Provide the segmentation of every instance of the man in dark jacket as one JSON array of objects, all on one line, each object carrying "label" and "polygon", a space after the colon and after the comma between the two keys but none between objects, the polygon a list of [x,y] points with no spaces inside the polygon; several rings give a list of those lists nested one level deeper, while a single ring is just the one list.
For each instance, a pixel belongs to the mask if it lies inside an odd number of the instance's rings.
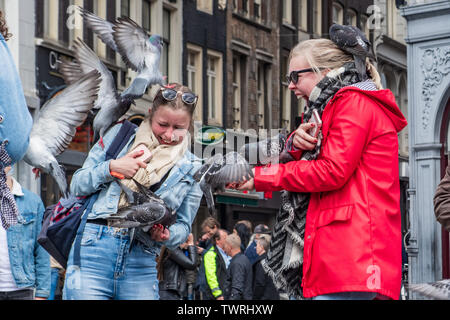
[{"label": "man in dark jacket", "polygon": [[269,247],[270,240],[269,236],[265,235],[265,236],[259,238],[256,243],[256,253],[258,254],[258,258],[253,266],[253,300],[280,300],[280,296],[278,291],[275,286],[271,278],[264,270],[262,266],[261,261],[266,258],[267,254],[266,253]]},{"label": "man in dark jacket", "polygon": [[252,300],[253,293],[252,292],[252,283],[253,277],[251,264],[247,257],[241,252],[241,241],[238,235],[232,234],[227,237],[225,250],[228,255],[232,257],[230,264],[227,271],[227,279],[225,293],[225,300]]}]

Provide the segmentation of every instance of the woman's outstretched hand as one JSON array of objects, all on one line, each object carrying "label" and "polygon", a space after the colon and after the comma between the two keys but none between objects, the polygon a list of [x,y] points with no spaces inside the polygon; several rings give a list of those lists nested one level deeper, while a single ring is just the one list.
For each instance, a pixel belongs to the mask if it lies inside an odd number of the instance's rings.
[{"label": "woman's outstretched hand", "polygon": [[[255,188],[254,184],[254,180],[252,177],[251,179],[241,183],[231,183],[226,186],[226,188],[231,189],[233,189],[241,191],[253,191]],[[253,175],[255,174],[255,170],[253,167],[252,172],[253,170]]]}]

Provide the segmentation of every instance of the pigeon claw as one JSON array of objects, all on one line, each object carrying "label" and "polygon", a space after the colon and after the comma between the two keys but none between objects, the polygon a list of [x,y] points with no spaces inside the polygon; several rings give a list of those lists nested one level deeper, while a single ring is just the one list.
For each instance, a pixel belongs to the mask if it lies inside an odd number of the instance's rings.
[{"label": "pigeon claw", "polygon": [[35,177],[35,179],[38,179],[40,176],[40,169],[36,168],[33,168],[32,171],[34,173]]},{"label": "pigeon claw", "polygon": [[99,142],[99,144],[103,150],[105,147],[103,140],[103,137],[100,137]]}]

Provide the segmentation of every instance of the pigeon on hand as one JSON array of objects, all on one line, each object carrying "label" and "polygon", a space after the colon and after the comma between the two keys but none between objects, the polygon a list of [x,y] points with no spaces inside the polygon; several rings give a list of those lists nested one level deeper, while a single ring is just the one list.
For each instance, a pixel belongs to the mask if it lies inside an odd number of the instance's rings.
[{"label": "pigeon on hand", "polygon": [[157,35],[149,36],[147,32],[135,22],[129,18],[119,18],[113,23],[104,20],[84,9],[79,7],[82,16],[88,27],[92,29],[105,44],[121,55],[123,60],[127,66],[138,73],[137,77],[133,81],[131,85],[122,93],[122,99],[133,101],[143,96],[149,86],[156,84],[164,86],[164,78],[159,70],[161,54],[163,43],[162,38]]},{"label": "pigeon on hand", "polygon": [[276,163],[285,163],[295,160],[287,151],[285,147],[287,138],[286,134],[280,133],[273,137],[257,142],[249,143],[243,146],[240,150],[240,154],[252,165],[264,165]]},{"label": "pigeon on hand", "polygon": [[234,183],[242,183],[247,181],[253,177],[253,173],[248,162],[239,154],[235,152],[230,152],[224,156],[221,154],[217,154],[207,160],[203,166],[194,174],[194,178],[200,185],[200,187],[205,196],[209,212],[212,216],[216,216],[216,211],[214,205],[213,193],[219,191],[224,192],[227,185]]},{"label": "pigeon on hand", "polygon": [[57,156],[66,150],[76,133],[76,128],[82,125],[93,107],[96,100],[100,82],[100,73],[96,71],[92,71],[67,87],[60,93],[47,102],[40,110],[39,116],[33,125],[30,135],[30,142],[24,161],[35,168],[33,170],[37,178],[41,170],[51,175],[57,183],[60,190],[66,199],[68,196],[68,190],[65,172],[56,159]]},{"label": "pigeon on hand", "polygon": [[128,200],[129,205],[118,210],[117,214],[111,216],[107,219],[109,226],[119,228],[141,228],[146,232],[155,225],[162,225],[165,229],[175,223],[177,217],[176,212],[168,207],[162,199],[133,179],[134,182],[138,188],[140,192],[135,192],[119,181],[118,181]]},{"label": "pigeon on hand", "polygon": [[68,85],[72,83],[93,70],[99,71],[101,75],[101,82],[97,100],[94,107],[97,112],[93,122],[94,138],[95,143],[98,139],[100,144],[104,149],[103,137],[107,130],[117,122],[130,108],[131,101],[122,99],[117,91],[114,79],[110,71],[99,58],[81,39],[76,39],[73,44],[75,60],[71,62],[67,61],[63,61],[60,65],[59,69],[62,74],[65,81]]},{"label": "pigeon on hand", "polygon": [[415,284],[411,284],[407,286],[411,290],[421,294],[426,297],[434,299],[443,300],[450,300],[450,279],[445,279],[433,283]]},{"label": "pigeon on hand", "polygon": [[368,79],[366,68],[366,58],[370,58],[376,61],[376,58],[374,54],[372,45],[364,33],[357,27],[349,25],[345,25],[333,24],[330,28],[329,32],[331,40],[341,49],[354,57],[356,67],[360,75],[361,81],[364,81]]}]

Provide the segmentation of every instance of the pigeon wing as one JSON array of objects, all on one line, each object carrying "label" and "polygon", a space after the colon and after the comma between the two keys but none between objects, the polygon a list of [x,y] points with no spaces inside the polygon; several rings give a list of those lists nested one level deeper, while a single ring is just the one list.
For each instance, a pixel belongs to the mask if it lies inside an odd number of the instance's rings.
[{"label": "pigeon wing", "polygon": [[148,41],[149,37],[146,31],[135,22],[129,18],[118,18],[117,23],[113,26],[114,32],[113,36],[119,52],[127,66],[133,70],[138,72],[144,69],[145,65],[146,56],[153,54],[150,49],[150,45]]},{"label": "pigeon wing", "polygon": [[114,39],[113,35],[114,31],[113,28],[114,24],[99,17],[85,9],[80,7],[77,7],[86,24],[89,28],[93,30],[96,35],[108,46],[115,51],[117,51],[117,46]]},{"label": "pigeon wing", "polygon": [[100,81],[99,76],[101,75],[96,71],[92,71],[73,84],[64,89],[61,93],[50,100],[42,107],[39,117],[34,124],[29,138],[37,137],[44,143],[51,152],[54,157],[64,152],[71,142],[76,132],[76,128],[83,124],[93,106],[96,99]]},{"label": "pigeon wing", "polygon": [[411,284],[408,286],[410,290],[414,291],[423,295],[426,297],[435,299],[444,300],[450,300],[450,279],[446,279],[432,283],[416,284]]},{"label": "pigeon wing", "polygon": [[215,187],[218,187],[222,189],[226,185],[230,183],[241,183],[248,180],[253,177],[253,174],[249,164],[241,155],[236,152],[230,152],[225,155],[224,159],[224,163],[218,171],[213,173],[211,184]]},{"label": "pigeon wing", "polygon": [[83,74],[83,73],[79,64],[76,60],[71,61],[64,59],[63,60],[59,66],[59,71],[62,75],[64,80],[67,85],[71,85],[72,84],[81,78],[82,78]]}]

